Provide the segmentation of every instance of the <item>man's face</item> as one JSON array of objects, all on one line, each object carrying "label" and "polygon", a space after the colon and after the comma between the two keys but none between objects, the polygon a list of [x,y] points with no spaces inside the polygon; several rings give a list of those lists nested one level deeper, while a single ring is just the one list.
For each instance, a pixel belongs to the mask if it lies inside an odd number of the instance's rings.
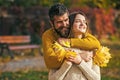
[{"label": "man's face", "polygon": [[69,24],[69,20],[68,13],[66,13],[60,16],[54,16],[53,26],[55,30],[57,33],[58,34],[62,37],[66,38],[67,37],[68,37],[70,30]]}]

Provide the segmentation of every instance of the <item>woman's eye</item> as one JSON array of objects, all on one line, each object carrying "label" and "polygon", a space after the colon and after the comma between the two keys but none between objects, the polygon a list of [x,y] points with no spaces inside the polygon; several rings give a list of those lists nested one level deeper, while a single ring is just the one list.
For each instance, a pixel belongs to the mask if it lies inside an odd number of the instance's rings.
[{"label": "woman's eye", "polygon": [[77,20],[75,22],[77,23],[81,21]]}]

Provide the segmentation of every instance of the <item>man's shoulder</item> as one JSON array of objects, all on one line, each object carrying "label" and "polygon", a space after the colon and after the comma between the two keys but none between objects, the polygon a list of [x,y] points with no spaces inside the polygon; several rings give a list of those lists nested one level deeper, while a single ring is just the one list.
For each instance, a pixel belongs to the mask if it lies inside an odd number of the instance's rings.
[{"label": "man's shoulder", "polygon": [[52,28],[51,28],[47,30],[43,33],[42,38],[52,38],[56,37],[56,34]]},{"label": "man's shoulder", "polygon": [[51,27],[50,29],[46,30],[43,34],[43,36],[46,35],[51,35],[49,34],[53,33],[53,31]]}]

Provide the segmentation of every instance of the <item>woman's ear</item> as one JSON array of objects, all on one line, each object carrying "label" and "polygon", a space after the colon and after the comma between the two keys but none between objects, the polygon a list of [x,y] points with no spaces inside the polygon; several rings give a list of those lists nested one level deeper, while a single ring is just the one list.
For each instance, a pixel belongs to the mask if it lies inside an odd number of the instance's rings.
[{"label": "woman's ear", "polygon": [[86,21],[87,29],[86,28],[86,33],[91,32],[89,27],[89,23],[87,19]]}]

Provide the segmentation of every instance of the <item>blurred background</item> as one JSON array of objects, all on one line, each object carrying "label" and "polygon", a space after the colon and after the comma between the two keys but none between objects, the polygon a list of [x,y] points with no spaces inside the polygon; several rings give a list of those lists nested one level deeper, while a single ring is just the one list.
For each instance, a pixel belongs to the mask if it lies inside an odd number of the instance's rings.
[{"label": "blurred background", "polygon": [[[87,15],[89,23],[90,28],[90,32],[94,35],[100,40],[102,44],[109,47],[112,55],[112,60],[111,58],[110,62],[107,67],[103,68],[101,68],[102,80],[120,80],[120,61],[119,63],[120,57],[120,9],[120,1],[118,0],[0,0],[0,36],[11,35],[28,35],[32,38],[30,44],[36,44],[41,46],[40,51],[42,55],[42,46],[41,37],[44,31],[45,31],[50,28],[48,13],[48,8],[49,10],[50,6],[56,3],[62,3],[67,6],[70,12],[81,10],[82,11]],[[0,80],[47,80],[47,76],[48,74],[46,69],[43,69],[45,70],[39,69],[35,70],[28,67],[25,68],[21,70],[22,69],[12,70],[2,70],[10,61],[14,61],[15,60],[10,60],[7,56],[7,58],[2,55],[0,59],[0,65],[1,69]],[[36,50],[31,54],[27,54],[26,56],[26,52],[29,52],[29,50],[25,50],[21,52],[25,52],[24,56],[23,54],[15,54],[17,61],[20,60],[26,60],[26,57],[29,61],[30,60],[37,57],[39,64],[43,64],[44,66],[44,61],[41,60],[42,56],[36,53],[40,53]],[[35,65],[37,66],[41,67],[41,65]],[[41,59],[38,59],[38,55],[39,57]],[[19,64],[22,65],[24,64]]]}]

